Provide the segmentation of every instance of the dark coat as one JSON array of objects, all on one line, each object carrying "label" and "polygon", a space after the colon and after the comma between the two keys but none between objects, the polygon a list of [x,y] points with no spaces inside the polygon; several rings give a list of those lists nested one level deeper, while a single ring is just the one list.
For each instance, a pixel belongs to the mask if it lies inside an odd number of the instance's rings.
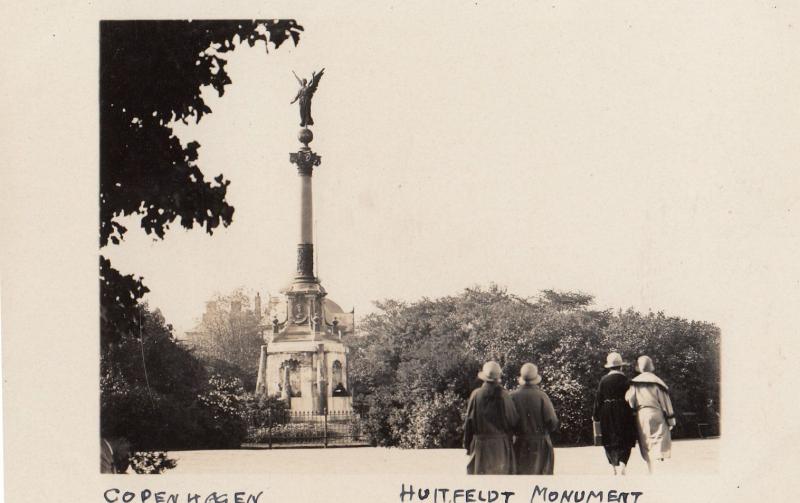
[{"label": "dark coat", "polygon": [[627,462],[630,450],[635,444],[637,435],[634,418],[634,413],[625,399],[625,395],[630,385],[629,379],[622,373],[614,372],[606,375],[601,379],[596,396],[593,416],[593,420],[600,422],[602,437],[602,442],[611,463],[616,465],[616,461]]},{"label": "dark coat", "polygon": [[514,448],[517,474],[553,474],[554,464],[554,452],[552,442],[549,434],[557,429],[559,422],[549,397],[535,385],[526,383],[510,394],[520,419],[515,431]]},{"label": "dark coat", "polygon": [[472,392],[468,403],[464,429],[464,445],[469,456],[467,474],[514,474],[514,460],[512,446],[512,437],[517,418],[515,407],[507,391],[497,384],[486,382],[480,387]]}]

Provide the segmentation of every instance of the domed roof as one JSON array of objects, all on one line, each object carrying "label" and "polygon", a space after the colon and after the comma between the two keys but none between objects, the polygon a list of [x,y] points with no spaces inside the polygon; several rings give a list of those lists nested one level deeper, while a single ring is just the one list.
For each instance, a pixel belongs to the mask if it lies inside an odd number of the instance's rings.
[{"label": "domed roof", "polygon": [[338,304],[331,300],[326,297],[323,300],[324,307],[327,312],[333,314],[344,313],[344,311]]}]

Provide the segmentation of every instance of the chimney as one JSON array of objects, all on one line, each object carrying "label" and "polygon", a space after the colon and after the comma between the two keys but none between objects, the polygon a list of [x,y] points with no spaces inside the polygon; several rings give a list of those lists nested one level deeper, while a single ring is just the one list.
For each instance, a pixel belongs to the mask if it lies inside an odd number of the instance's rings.
[{"label": "chimney", "polygon": [[261,306],[261,298],[259,293],[257,291],[254,302],[254,306],[255,314],[257,319],[261,319],[262,315]]}]

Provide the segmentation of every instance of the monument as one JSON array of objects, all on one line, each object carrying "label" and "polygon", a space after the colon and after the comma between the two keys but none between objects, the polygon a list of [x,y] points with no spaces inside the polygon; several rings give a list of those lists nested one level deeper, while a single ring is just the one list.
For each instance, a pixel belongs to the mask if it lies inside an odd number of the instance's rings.
[{"label": "monument", "polygon": [[261,348],[256,393],[268,396],[281,396],[293,411],[321,412],[325,411],[349,411],[353,409],[347,378],[347,361],[348,349],[342,338],[353,331],[353,313],[345,313],[338,305],[326,298],[327,294],[314,271],[312,175],[315,167],[320,165],[322,158],[308,147],[315,137],[308,127],[314,124],[311,114],[311,101],[325,69],[313,74],[310,81],[296,77],[301,86],[292,104],[299,101],[301,129],[297,137],[302,146],[288,157],[296,167],[300,183],[300,230],[297,254],[296,272],[290,285],[283,290],[285,310],[281,320],[277,314],[271,321],[271,340]]}]

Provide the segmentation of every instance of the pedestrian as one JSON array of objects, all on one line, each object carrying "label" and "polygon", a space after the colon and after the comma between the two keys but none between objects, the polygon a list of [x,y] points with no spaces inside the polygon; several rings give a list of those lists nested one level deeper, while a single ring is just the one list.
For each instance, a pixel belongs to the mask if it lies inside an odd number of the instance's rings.
[{"label": "pedestrian", "polygon": [[631,452],[636,440],[636,430],[633,412],[625,398],[625,393],[629,390],[630,381],[621,371],[622,367],[626,364],[619,353],[613,352],[607,355],[607,360],[604,367],[609,370],[607,374],[601,378],[596,395],[593,414],[593,420],[599,428],[605,453],[608,461],[612,467],[614,475],[618,473],[617,468],[621,467],[620,474],[625,475]]},{"label": "pedestrian", "polygon": [[637,361],[637,370],[641,373],[631,380],[631,385],[625,396],[627,401],[636,413],[636,423],[640,453],[647,464],[649,474],[653,473],[653,460],[662,461],[671,457],[671,431],[676,423],[667,385],[658,377],[654,373],[654,365],[652,359],[647,356],[640,356]]},{"label": "pedestrian", "polygon": [[554,452],[550,434],[558,428],[559,422],[550,399],[538,386],[542,379],[538,372],[538,368],[533,363],[525,363],[520,370],[519,387],[514,391],[510,395],[516,409],[519,420],[515,430],[514,451],[517,474],[523,474],[552,475],[554,470]]},{"label": "pedestrian", "polygon": [[464,446],[469,457],[466,474],[514,474],[514,459],[512,445],[513,430],[517,422],[517,414],[508,392],[500,385],[501,367],[495,361],[488,361],[477,375],[484,382],[480,387],[473,391],[469,399],[464,427]]}]

